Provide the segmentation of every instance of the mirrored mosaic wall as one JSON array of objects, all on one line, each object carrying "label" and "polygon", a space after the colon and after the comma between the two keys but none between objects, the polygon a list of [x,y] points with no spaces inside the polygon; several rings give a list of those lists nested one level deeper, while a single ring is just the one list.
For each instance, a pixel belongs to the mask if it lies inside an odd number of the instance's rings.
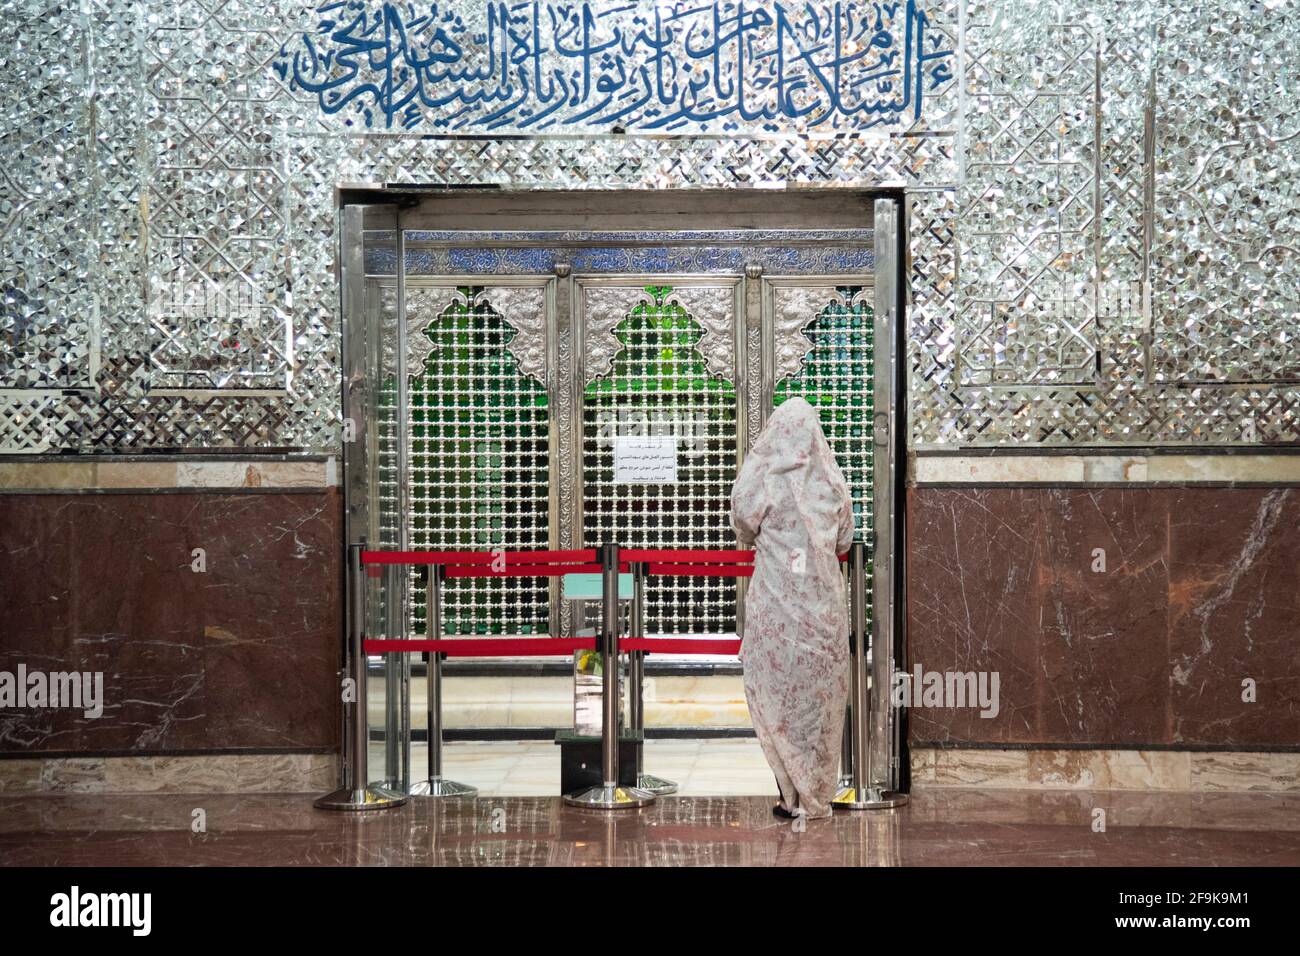
[{"label": "mirrored mosaic wall", "polygon": [[[747,4],[744,22],[730,3],[658,12],[653,4],[566,4],[567,20],[549,3],[317,4],[279,0],[88,0],[76,6],[36,0],[0,0],[0,452],[20,453],[211,448],[337,450],[339,441],[336,189],[340,183],[482,184],[527,189],[892,185],[910,189],[910,437],[918,447],[1008,444],[1247,444],[1300,441],[1300,269],[1300,128],[1294,108],[1300,17],[1282,0],[1024,3],[947,0],[893,4]],[[533,99],[498,116],[467,109],[474,97],[526,89],[480,76],[489,60],[465,38],[507,35],[529,44]],[[382,53],[426,66],[371,95],[340,46],[386,20],[401,16],[412,47]],[[659,51],[718,63],[711,88],[665,75]],[[461,60],[446,69],[427,59],[443,22]],[[897,51],[903,75],[884,76],[878,49]],[[578,50],[576,75],[557,65],[558,49]],[[625,112],[599,98],[605,93],[641,103]],[[529,24],[494,22],[505,8]]]}]

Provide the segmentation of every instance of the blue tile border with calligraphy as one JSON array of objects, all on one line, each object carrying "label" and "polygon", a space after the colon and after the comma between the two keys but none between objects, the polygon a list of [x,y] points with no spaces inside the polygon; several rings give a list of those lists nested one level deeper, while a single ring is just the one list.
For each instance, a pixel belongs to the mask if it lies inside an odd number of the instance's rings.
[{"label": "blue tile border with calligraphy", "polygon": [[316,28],[281,48],[272,68],[293,90],[313,94],[322,113],[340,116],[345,126],[446,134],[529,134],[591,132],[730,135],[856,133],[874,129],[905,132],[920,125],[925,98],[951,81],[953,51],[916,1],[796,3],[707,0],[701,3],[581,2],[394,3],[369,0],[331,0],[315,8]]},{"label": "blue tile border with calligraphy", "polygon": [[[407,246],[406,267],[408,277],[451,275],[544,275],[552,273],[556,265],[563,262],[576,274],[596,274],[666,272],[698,274],[742,274],[749,265],[760,264],[766,273],[781,274],[860,275],[874,270],[874,253],[869,243],[857,247],[817,246],[719,246],[675,247],[670,245],[591,247],[548,246],[526,247],[457,245],[438,247]],[[370,245],[365,250],[365,274],[376,279],[396,275],[397,250],[390,245]]]}]

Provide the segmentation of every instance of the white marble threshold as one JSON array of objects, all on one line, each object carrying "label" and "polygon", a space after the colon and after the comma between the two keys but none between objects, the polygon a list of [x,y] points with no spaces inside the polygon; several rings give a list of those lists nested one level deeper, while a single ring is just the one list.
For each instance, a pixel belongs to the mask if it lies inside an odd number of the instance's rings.
[{"label": "white marble threshold", "polygon": [[1003,483],[1068,484],[1125,484],[1278,483],[1300,482],[1300,454],[1115,454],[1089,453],[1045,455],[1025,454],[1003,455],[942,455],[917,452],[909,456],[908,482],[917,486]]},{"label": "white marble threshold", "polygon": [[196,455],[187,460],[183,457],[127,460],[97,460],[90,458],[32,461],[0,460],[0,493],[27,491],[119,491],[261,489],[315,490],[338,486],[340,470],[337,459],[295,461],[250,457],[207,458]]},{"label": "white marble threshold", "polygon": [[[912,748],[912,784],[915,789],[1060,790],[1215,793],[1232,792],[1300,792],[1300,753],[1094,750],[972,750]],[[19,758],[0,760],[0,793],[152,793],[327,792],[338,784],[338,760],[332,755],[269,754],[144,757]],[[776,785],[754,738],[658,739],[646,742],[645,771],[675,780],[686,796],[774,795]],[[550,741],[452,741],[444,747],[445,776],[477,787],[484,796],[545,796],[559,793],[560,748]],[[424,744],[412,746],[412,774],[417,780],[428,763]],[[371,743],[371,778],[383,777],[383,744]]]}]

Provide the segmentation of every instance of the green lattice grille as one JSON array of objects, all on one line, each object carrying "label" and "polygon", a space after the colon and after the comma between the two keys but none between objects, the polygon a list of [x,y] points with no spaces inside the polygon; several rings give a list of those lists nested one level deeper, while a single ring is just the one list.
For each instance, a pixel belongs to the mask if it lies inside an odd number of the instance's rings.
[{"label": "green lattice grille", "polygon": [[[380,493],[373,518],[378,539],[367,542],[368,546],[381,549],[398,549],[400,528],[398,495],[398,448],[399,444],[397,387],[396,380],[388,379],[375,395],[375,419],[377,424],[375,442],[377,476]],[[380,568],[378,579],[369,579],[376,599],[367,602],[367,625],[369,633],[388,635],[394,631],[387,616],[389,582],[401,580],[395,576],[395,569]],[[400,612],[395,611],[395,620],[400,620]]]},{"label": "green lattice grille", "polygon": [[799,373],[777,384],[773,400],[776,407],[791,397],[802,397],[818,410],[823,430],[848,485],[853,501],[856,538],[868,544],[868,602],[871,596],[870,575],[874,526],[873,503],[873,308],[855,298],[862,291],[860,287],[843,287],[836,300],[829,302],[803,331],[813,345]]},{"label": "green lattice grille", "polygon": [[[397,321],[397,298],[395,286],[383,285],[371,279],[368,291],[368,307],[378,320],[377,325],[364,334],[377,334],[377,340],[366,343],[372,357],[388,360],[372,398],[372,433],[366,437],[373,443],[377,493],[369,517],[373,525],[364,531],[368,547],[378,549],[397,549],[400,542],[400,508],[398,498],[399,470],[398,385],[390,367],[394,358]],[[388,601],[387,586],[389,581],[398,579],[400,572],[385,570],[376,577],[368,578],[374,598],[367,602],[367,625],[369,633],[387,635],[395,630],[387,616]]]},{"label": "green lattice grille", "polygon": [[[649,286],[643,299],[614,330],[622,346],[609,374],[587,385],[584,394],[584,539],[589,547],[611,539],[624,547],[679,548],[732,548],[736,543],[729,519],[731,487],[736,473],[736,392],[730,383],[709,373],[696,345],[704,332],[681,305],[667,301],[671,286]],[[735,582],[709,578],[661,577],[647,592],[646,631],[655,634],[706,634],[735,632]],[[690,438],[679,442],[677,484],[614,484],[612,434],[635,434],[638,429],[651,434],[673,430]]]},{"label": "green lattice grille", "polygon": [[[418,550],[527,550],[548,548],[549,490],[548,406],[544,387],[520,373],[507,345],[516,333],[477,288],[462,288],[458,300],[421,331],[433,344],[422,374],[409,379],[411,450],[411,546]],[[444,633],[449,635],[546,633],[549,613],[548,583],[543,578],[448,578],[443,591]],[[423,593],[412,594],[417,633],[422,632],[424,616]]]}]

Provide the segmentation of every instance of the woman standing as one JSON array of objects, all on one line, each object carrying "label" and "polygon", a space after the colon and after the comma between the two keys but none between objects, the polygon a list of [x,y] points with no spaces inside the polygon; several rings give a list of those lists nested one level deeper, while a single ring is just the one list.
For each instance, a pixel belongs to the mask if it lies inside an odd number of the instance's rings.
[{"label": "woman standing", "polygon": [[749,712],[764,754],[776,777],[781,797],[773,812],[784,817],[802,813],[811,818],[829,816],[837,782],[838,759],[849,682],[847,605],[838,556],[849,548],[854,530],[851,497],[812,407],[801,398],[792,398],[775,410],[743,466],[732,490],[732,523],[743,547],[756,547],[755,570],[745,597],[745,620],[741,656]]}]

